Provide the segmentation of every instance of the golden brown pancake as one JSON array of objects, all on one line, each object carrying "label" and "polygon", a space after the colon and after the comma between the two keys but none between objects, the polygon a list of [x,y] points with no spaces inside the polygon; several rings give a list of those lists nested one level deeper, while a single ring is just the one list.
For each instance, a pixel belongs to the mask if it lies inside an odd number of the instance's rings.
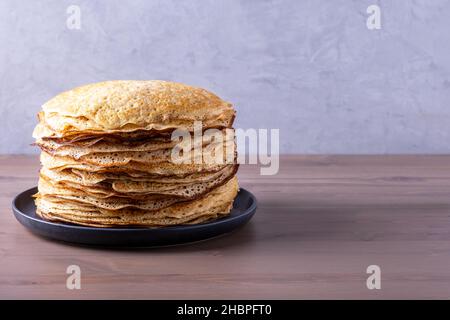
[{"label": "golden brown pancake", "polygon": [[[43,105],[38,115],[39,122],[33,133],[37,146],[41,148],[41,168],[37,193],[35,197],[38,215],[48,220],[100,227],[127,226],[159,227],[182,224],[196,224],[225,216],[229,213],[238,190],[236,175],[237,168],[234,135],[229,135],[235,116],[235,111],[231,104],[203,89],[172,82],[153,80],[149,81],[110,81],[83,86],[60,94]],[[185,163],[173,160],[172,153],[179,142],[171,139],[172,132],[177,129],[193,131],[197,121],[201,122],[205,136],[183,151],[183,157],[192,161]],[[224,147],[223,154],[219,152],[215,162],[207,162],[207,153],[219,147]],[[217,139],[211,139],[211,128],[219,129]]]},{"label": "golden brown pancake", "polygon": [[107,210],[94,205],[90,206],[73,202],[53,202],[52,198],[38,197],[36,201],[38,206],[38,214],[47,219],[61,221],[69,222],[93,226],[118,226],[122,225],[151,226],[162,226],[178,224],[197,223],[228,214],[231,209],[233,201],[238,191],[237,179],[234,178],[226,184],[212,191],[200,199],[192,201],[177,203],[165,208],[154,210],[128,209]]},{"label": "golden brown pancake", "polygon": [[231,127],[235,113],[232,105],[206,90],[182,84],[157,80],[148,81],[109,81],[82,86],[65,92],[58,95],[43,105],[39,124],[33,134],[34,138],[49,137],[60,137],[66,135],[78,133],[90,133],[95,134],[125,132],[131,132],[139,130],[152,130],[161,131],[171,129],[184,128],[192,131],[194,121],[202,121],[203,126],[209,128],[222,128]]}]

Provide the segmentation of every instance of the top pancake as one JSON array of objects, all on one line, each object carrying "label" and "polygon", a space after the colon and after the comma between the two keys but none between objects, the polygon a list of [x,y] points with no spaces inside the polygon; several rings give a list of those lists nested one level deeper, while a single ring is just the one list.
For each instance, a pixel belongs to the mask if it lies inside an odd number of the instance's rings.
[{"label": "top pancake", "polygon": [[156,80],[144,81],[131,81],[119,80],[98,83],[87,85],[70,90],[58,95],[43,105],[39,116],[40,122],[32,135],[37,139],[48,137],[56,138],[79,134],[91,134],[133,132],[138,130],[159,131],[169,131],[180,128],[192,131],[194,121],[201,121],[203,128],[224,128],[231,127],[234,119],[235,112],[231,104],[224,101],[214,94],[203,89],[177,83]]}]

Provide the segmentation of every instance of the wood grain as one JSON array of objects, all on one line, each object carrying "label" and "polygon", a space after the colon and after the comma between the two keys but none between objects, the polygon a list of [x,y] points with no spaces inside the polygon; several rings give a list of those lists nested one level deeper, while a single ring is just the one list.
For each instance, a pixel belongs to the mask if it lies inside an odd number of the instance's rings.
[{"label": "wood grain", "polygon": [[[80,247],[49,241],[32,235],[14,219],[10,207],[11,200],[20,191],[36,185],[39,162],[36,156],[0,156],[0,298],[57,298],[77,299],[110,298],[192,299],[201,298],[311,298],[328,299],[361,298],[366,299],[389,298],[450,298],[450,156],[282,156],[279,175],[271,176],[260,176],[258,167],[242,165],[239,174],[241,185],[254,193],[260,203],[253,221],[229,236],[193,245],[158,249],[120,250]],[[80,265],[82,272],[82,290],[66,290],[66,267],[72,264]],[[373,264],[380,265],[382,273],[382,290],[367,290],[366,285],[366,267]]]}]

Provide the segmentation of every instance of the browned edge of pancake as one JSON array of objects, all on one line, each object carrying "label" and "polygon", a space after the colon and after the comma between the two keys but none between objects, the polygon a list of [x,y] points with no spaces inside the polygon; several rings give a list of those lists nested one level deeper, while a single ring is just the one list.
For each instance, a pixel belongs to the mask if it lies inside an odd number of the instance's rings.
[{"label": "browned edge of pancake", "polygon": [[[213,187],[206,188],[204,192],[197,194],[191,197],[185,197],[177,195],[170,195],[170,197],[178,198],[183,199],[180,202],[192,201],[201,198],[213,190],[222,186],[233,178],[236,174],[239,168],[239,164],[235,164],[231,173],[222,181],[216,185],[212,186]],[[120,193],[116,191],[111,189],[112,192],[117,192],[113,196],[121,197],[125,198],[134,199],[125,193]],[[67,189],[75,189],[80,192],[84,193],[92,197],[92,194],[87,192],[82,189],[80,189],[68,186],[63,186]],[[136,195],[136,199],[143,198],[148,195],[142,194],[144,195]],[[42,175],[40,175],[40,178],[48,181],[49,179]],[[101,187],[106,191],[110,191],[109,188]],[[164,194],[153,193],[149,193],[155,195],[162,195]],[[35,195],[39,197],[39,193]],[[65,183],[60,183],[63,184]]]},{"label": "browned edge of pancake", "polygon": [[[105,137],[109,136],[114,137],[117,139],[123,139],[122,135],[138,133],[138,134],[142,133],[142,137],[147,137],[151,138],[158,137],[170,137],[171,133],[178,128],[168,128],[159,130],[153,129],[146,130],[144,129],[137,129],[133,131],[120,132],[116,132],[106,133],[102,131],[85,130],[85,131],[70,131],[65,132],[63,136],[59,136],[55,135],[51,136],[45,136],[40,139],[47,140],[52,140],[60,143],[73,142],[79,141],[87,139],[92,139],[98,137]],[[234,112],[232,117],[227,125],[212,126],[202,127],[202,133],[209,129],[219,129],[217,130],[231,129],[233,125],[236,116],[236,112]],[[43,124],[51,131],[55,131],[46,124]],[[194,132],[191,129],[190,132]],[[130,138],[125,138],[128,140]]]}]

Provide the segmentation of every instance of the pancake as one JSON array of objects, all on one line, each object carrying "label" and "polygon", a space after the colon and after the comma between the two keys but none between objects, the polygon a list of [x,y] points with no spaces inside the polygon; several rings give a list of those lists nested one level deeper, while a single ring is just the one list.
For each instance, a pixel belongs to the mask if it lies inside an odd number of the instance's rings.
[{"label": "pancake", "polygon": [[[104,167],[117,166],[122,166],[132,162],[148,164],[151,163],[172,162],[172,150],[175,144],[170,147],[166,148],[147,143],[143,145],[135,146],[125,146],[127,145],[112,146],[103,143],[99,145],[84,147],[74,147],[64,146],[60,148],[51,149],[52,143],[45,142],[39,145],[41,149],[52,156],[65,157],[74,159],[82,163]],[[183,153],[183,159],[195,162],[201,162],[203,157],[211,154],[214,148],[227,147],[221,159],[223,164],[229,158],[234,158],[233,154],[235,150],[234,140],[231,146],[227,146],[227,142],[221,142],[206,144],[203,148],[199,145],[200,152],[195,152],[193,147],[190,152]],[[231,156],[226,154],[227,151],[230,152]]]},{"label": "pancake", "polygon": [[[36,144],[41,150],[38,192],[35,196],[38,215],[47,220],[99,227],[127,226],[156,227],[185,224],[195,224],[219,218],[229,214],[238,189],[236,174],[238,167],[233,124],[235,113],[233,106],[207,90],[171,82],[153,80],[149,81],[110,81],[83,86],[60,94],[44,104],[38,115],[39,122],[32,133]],[[203,139],[195,139],[181,147],[178,135],[172,138],[175,129],[183,129],[198,136],[199,122]]]},{"label": "pancake", "polygon": [[58,170],[52,170],[42,166],[40,173],[49,180],[56,182],[70,182],[85,186],[95,186],[101,183],[117,184],[130,183],[131,185],[141,183],[149,186],[154,185],[159,189],[172,189],[178,186],[204,182],[210,182],[218,179],[222,176],[232,176],[237,170],[238,165],[228,165],[221,170],[216,172],[200,174],[195,174],[184,177],[168,177],[148,176],[136,177],[103,173],[90,173],[74,169],[72,170],[69,169],[60,171]]},{"label": "pancake", "polygon": [[155,210],[124,209],[116,210],[108,210],[99,208],[95,206],[90,207],[85,205],[78,206],[72,203],[56,203],[49,199],[43,199],[39,197],[36,200],[38,207],[38,214],[44,218],[55,221],[62,221],[75,223],[92,226],[100,226],[104,227],[109,226],[129,225],[144,226],[164,226],[177,224],[196,223],[229,214],[234,199],[238,191],[237,179],[233,178],[229,182],[222,186],[217,188],[198,200],[174,204],[166,208]]},{"label": "pancake", "polygon": [[[171,136],[172,130],[163,132],[152,130],[139,130],[132,132],[122,132],[113,134],[101,133],[92,134],[88,132],[79,133],[66,135],[59,137],[44,136],[36,139],[36,143],[39,143],[43,141],[50,141],[62,145],[66,145],[87,146],[92,145],[99,141],[107,142],[118,145],[123,144],[131,145],[134,144],[138,144],[146,142],[167,142]],[[36,128],[36,129],[40,126],[45,124],[40,122]],[[50,128],[46,128],[51,132]]]},{"label": "pancake", "polygon": [[[170,136],[147,139],[146,133],[140,133],[134,140],[122,134],[116,136],[112,140],[110,136],[92,136],[80,141],[62,141],[58,139],[40,139],[34,143],[48,153],[53,155],[62,156],[68,156],[77,159],[88,154],[99,153],[128,152],[148,152],[166,150],[174,148],[178,143],[178,141],[172,140]],[[229,144],[234,144],[234,136],[226,134],[225,130],[222,131],[222,141],[218,142],[209,142],[212,136],[212,132],[206,132],[202,139],[194,139],[194,143],[192,143],[192,149],[200,146],[205,147],[210,144],[214,146],[221,144],[225,147]]]},{"label": "pancake", "polygon": [[148,152],[164,150],[173,148],[177,142],[169,140],[161,141],[149,141],[138,144],[122,143],[121,144],[106,141],[100,137],[85,143],[81,142],[75,143],[62,143],[52,140],[41,140],[34,143],[50,154],[60,156],[69,156],[76,159],[80,158],[82,156],[94,153],[105,153],[130,151],[139,152]]},{"label": "pancake", "polygon": [[217,96],[203,89],[177,83],[155,80],[149,81],[109,81],[82,86],[65,92],[58,95],[43,105],[39,123],[45,123],[46,127],[39,124],[33,134],[33,138],[52,137],[60,137],[65,135],[88,132],[94,134],[103,133],[132,132],[138,130],[156,130],[160,131],[181,128],[193,131],[193,121],[202,121],[203,126],[209,128],[222,128],[231,127],[234,119],[235,112],[231,104],[222,100]]},{"label": "pancake", "polygon": [[110,166],[99,166],[78,161],[69,157],[52,156],[43,151],[40,158],[42,165],[50,169],[63,170],[68,168],[81,170],[91,172],[106,172],[121,173],[134,172],[158,175],[166,176],[169,175],[176,175],[181,176],[189,174],[204,172],[216,172],[224,168],[227,164],[176,164],[169,162],[164,162],[149,164],[132,161],[127,162],[126,165],[118,165],[114,164]]},{"label": "pancake", "polygon": [[[236,163],[235,165],[227,165],[219,171],[213,172],[204,172],[173,176],[167,175],[159,175],[135,172],[130,171],[121,173],[99,172],[91,172],[75,169],[55,170],[56,173],[63,172],[70,175],[72,173],[78,176],[81,180],[72,176],[76,180],[76,182],[87,185],[99,183],[107,179],[112,180],[139,181],[147,181],[163,183],[191,183],[208,181],[217,177],[224,170],[230,167],[235,167],[236,171],[238,166]],[[44,167],[42,168],[45,170],[49,170]]]},{"label": "pancake", "polygon": [[75,192],[73,195],[40,195],[39,198],[49,200],[54,203],[65,204],[78,204],[77,209],[80,209],[79,205],[86,205],[87,208],[91,208],[94,206],[98,208],[113,210],[117,210],[127,208],[133,208],[147,210],[155,210],[167,207],[175,203],[184,201],[183,199],[177,198],[148,199],[148,198],[140,200],[116,197],[104,198],[97,198],[84,194],[77,196]]},{"label": "pancake", "polygon": [[113,180],[111,181],[107,180],[94,184],[84,184],[74,178],[78,176],[71,174],[64,174],[60,172],[42,169],[39,184],[39,191],[45,193],[45,190],[51,187],[59,189],[76,189],[91,195],[103,198],[115,196],[120,197],[128,197],[134,199],[140,199],[145,195],[163,195],[191,199],[196,198],[208,192],[212,189],[225,183],[234,176],[238,166],[232,166],[224,169],[218,175],[214,175],[211,179],[193,183],[163,183],[147,181]]},{"label": "pancake", "polygon": [[39,179],[39,185],[38,183],[39,192],[36,196],[36,198],[51,198],[55,202],[60,201],[76,202],[82,204],[94,205],[100,208],[115,210],[130,207],[142,209],[153,210],[163,208],[177,202],[185,201],[185,199],[178,197],[171,197],[156,195],[146,196],[139,199],[127,197],[107,196],[102,197],[95,194],[91,194],[79,189],[75,188],[56,186],[47,180],[45,179]]}]

